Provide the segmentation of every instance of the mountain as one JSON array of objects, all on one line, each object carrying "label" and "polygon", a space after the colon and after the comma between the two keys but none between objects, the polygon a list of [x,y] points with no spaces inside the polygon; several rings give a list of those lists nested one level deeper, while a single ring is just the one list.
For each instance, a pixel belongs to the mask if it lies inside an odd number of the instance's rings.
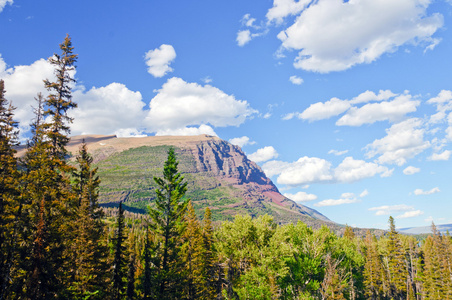
[{"label": "mountain", "polygon": [[249,160],[240,148],[216,137],[206,135],[194,136],[157,136],[133,138],[119,138],[112,136],[89,135],[72,137],[67,149],[74,158],[83,140],[87,143],[88,149],[93,156],[101,180],[100,201],[104,206],[114,206],[120,201],[124,201],[125,207],[132,211],[145,213],[147,205],[154,199],[156,186],[152,177],[162,175],[163,165],[166,159],[168,147],[173,146],[176,150],[180,171],[188,184],[187,196],[191,198],[197,212],[200,216],[207,205],[211,208],[213,220],[230,220],[237,214],[261,215],[266,213],[272,215],[277,222],[282,223],[294,222],[301,220],[316,227],[324,223],[332,223],[329,219],[315,210],[296,203],[280,194],[277,188],[256,163]]},{"label": "mountain", "polygon": [[[407,234],[431,234],[432,232],[431,226],[424,226],[420,227],[413,227],[397,229],[400,233]],[[436,225],[436,229],[444,235],[447,231],[452,232],[452,224],[444,224],[440,225]]]}]

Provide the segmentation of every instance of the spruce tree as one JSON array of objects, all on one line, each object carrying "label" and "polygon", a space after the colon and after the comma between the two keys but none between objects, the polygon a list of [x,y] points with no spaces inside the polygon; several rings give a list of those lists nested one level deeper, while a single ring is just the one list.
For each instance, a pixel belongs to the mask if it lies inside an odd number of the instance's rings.
[{"label": "spruce tree", "polygon": [[17,169],[17,160],[15,157],[15,151],[14,146],[18,145],[18,133],[17,129],[18,123],[13,120],[13,113],[15,108],[9,103],[5,97],[5,92],[4,81],[0,79],[0,300],[5,298],[11,282],[11,271],[16,253],[17,237],[17,216],[19,212],[19,192],[18,188],[19,178],[19,173]]},{"label": "spruce tree", "polygon": [[73,172],[75,184],[74,189],[78,196],[78,205],[76,209],[76,218],[74,222],[73,228],[75,228],[74,237],[74,242],[72,245],[72,258],[74,265],[74,276],[72,281],[75,291],[75,296],[79,297],[91,295],[91,299],[102,299],[103,293],[106,289],[106,275],[108,272],[107,259],[108,249],[104,240],[104,233],[103,212],[98,203],[98,192],[100,180],[97,174],[97,168],[92,168],[92,158],[87,151],[87,147],[84,141],[83,141],[76,159],[78,166],[77,170]]},{"label": "spruce tree", "polygon": [[127,266],[127,251],[126,242],[127,238],[125,224],[124,214],[124,210],[122,206],[122,202],[119,202],[119,208],[116,223],[116,228],[115,235],[113,239],[113,253],[114,257],[113,259],[112,294],[112,299],[117,300],[122,299],[125,294],[126,290]]},{"label": "spruce tree", "polygon": [[183,242],[182,237],[184,230],[184,216],[188,203],[189,199],[183,199],[187,188],[187,183],[183,183],[183,177],[178,171],[178,164],[174,149],[170,148],[168,151],[168,157],[164,165],[163,178],[153,177],[159,188],[156,191],[155,207],[149,207],[149,214],[151,218],[151,228],[160,240],[160,265],[157,275],[157,298],[162,299],[180,299],[183,288],[183,267],[181,261],[180,252]]},{"label": "spruce tree", "polygon": [[405,259],[404,252],[399,235],[396,230],[394,220],[392,216],[390,216],[389,221],[389,228],[387,248],[388,266],[387,270],[389,283],[389,295],[395,299],[406,299],[407,291],[407,287],[408,273]]},{"label": "spruce tree", "polygon": [[[73,264],[70,260],[74,234],[73,221],[75,217],[74,210],[76,202],[76,196],[72,189],[70,181],[70,173],[73,169],[66,160],[68,136],[70,119],[67,115],[67,111],[75,106],[71,99],[71,84],[75,81],[72,77],[76,56],[72,52],[71,39],[67,36],[60,46],[61,54],[56,54],[48,60],[55,66],[56,83],[45,79],[45,85],[51,94],[40,104],[36,112],[36,119],[32,128],[33,136],[30,141],[24,163],[27,173],[25,179],[25,196],[27,200],[26,208],[29,221],[29,235],[24,235],[24,244],[31,250],[29,264],[24,266],[26,272],[25,279],[25,288],[26,294],[31,295],[34,290],[43,291],[39,295],[35,295],[33,299],[64,297],[68,297],[69,290],[73,277]],[[44,238],[47,247],[33,247]]]}]

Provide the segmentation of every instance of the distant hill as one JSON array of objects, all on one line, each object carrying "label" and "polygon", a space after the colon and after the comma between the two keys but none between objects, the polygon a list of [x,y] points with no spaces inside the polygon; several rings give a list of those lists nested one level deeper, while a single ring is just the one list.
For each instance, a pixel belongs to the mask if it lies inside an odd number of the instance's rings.
[{"label": "distant hill", "polygon": [[[406,234],[428,234],[432,233],[431,226],[425,226],[421,227],[413,227],[397,229],[398,232]],[[439,231],[444,234],[448,231],[452,234],[452,224],[444,224],[440,225],[435,225],[438,231]]]}]

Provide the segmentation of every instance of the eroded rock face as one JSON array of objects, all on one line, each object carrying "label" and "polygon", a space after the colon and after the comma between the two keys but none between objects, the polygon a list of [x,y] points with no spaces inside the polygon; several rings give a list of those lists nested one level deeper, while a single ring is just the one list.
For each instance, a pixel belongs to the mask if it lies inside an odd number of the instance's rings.
[{"label": "eroded rock face", "polygon": [[193,156],[196,162],[196,167],[198,172],[210,172],[217,176],[234,179],[236,180],[236,184],[256,183],[260,185],[269,185],[277,191],[277,189],[260,168],[257,164],[249,160],[240,148],[227,142],[223,141],[212,140],[198,143],[192,150]]},{"label": "eroded rock face", "polygon": [[[185,161],[180,165],[180,172],[192,174],[191,181],[187,185],[194,190],[212,190],[217,188],[232,187],[226,191],[226,202],[220,198],[210,199],[214,209],[222,210],[224,214],[233,215],[237,213],[271,213],[273,217],[292,221],[308,216],[325,221],[329,221],[325,216],[310,208],[296,203],[280,194],[277,188],[256,163],[250,161],[240,147],[231,144],[216,137],[204,135],[187,137],[163,136],[136,138],[117,138],[113,136],[103,136],[73,137],[68,148],[69,152],[76,153],[83,138],[87,143],[88,149],[94,156],[95,160],[100,162],[101,170],[108,167],[110,171],[104,174],[107,182],[110,176],[111,185],[102,195],[106,201],[152,201],[152,197],[149,193],[142,196],[135,195],[148,192],[150,182],[141,187],[136,181],[145,181],[146,176],[151,178],[155,174],[145,173],[137,178],[137,174],[142,172],[142,166],[161,165],[164,160],[165,153],[160,153],[157,161],[150,159],[157,154],[153,151],[160,146],[175,146],[181,158]],[[131,160],[129,149],[140,149],[140,147],[153,147],[146,155],[140,153]],[[103,166],[101,162],[113,156],[121,158],[108,166]],[[128,173],[121,172],[121,168],[127,168]],[[122,188],[117,185],[124,183]]]}]

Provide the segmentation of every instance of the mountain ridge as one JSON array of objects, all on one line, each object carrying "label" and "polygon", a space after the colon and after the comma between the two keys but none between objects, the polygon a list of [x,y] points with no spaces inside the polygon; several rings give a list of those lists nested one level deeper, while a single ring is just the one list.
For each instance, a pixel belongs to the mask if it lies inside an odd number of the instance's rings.
[{"label": "mountain ridge", "polygon": [[[173,146],[183,162],[180,171],[189,179],[189,185],[195,185],[194,174],[202,175],[201,185],[205,186],[206,190],[223,189],[230,189],[230,195],[220,195],[224,198],[233,198],[239,200],[234,202],[230,199],[222,199],[226,202],[231,202],[224,206],[224,211],[228,206],[232,210],[224,214],[233,214],[233,208],[241,207],[240,211],[253,211],[250,207],[262,212],[266,211],[274,213],[275,219],[279,219],[278,215],[289,214],[291,221],[307,216],[326,222],[331,222],[328,218],[313,209],[299,204],[283,196],[277,188],[256,163],[249,160],[241,148],[214,136],[205,135],[193,136],[155,136],[119,138],[113,135],[87,135],[72,137],[66,149],[74,156],[83,140],[87,143],[88,150],[92,155],[102,174],[102,181],[108,176],[112,176],[111,172],[104,172],[110,159],[130,156],[143,147],[149,147],[148,152],[143,148],[144,153],[140,154],[137,159],[141,160],[134,169],[139,168],[139,164],[156,164],[147,160],[152,153],[152,147],[155,151],[166,152],[156,148]],[[135,201],[134,194],[141,192],[149,195],[140,199],[152,200],[149,189],[144,189],[131,191],[107,189],[101,189],[101,202]],[[150,172],[149,177],[161,175]],[[163,167],[164,157],[161,163]],[[279,211],[277,215],[274,210]],[[210,180],[210,183],[203,183]]]}]

